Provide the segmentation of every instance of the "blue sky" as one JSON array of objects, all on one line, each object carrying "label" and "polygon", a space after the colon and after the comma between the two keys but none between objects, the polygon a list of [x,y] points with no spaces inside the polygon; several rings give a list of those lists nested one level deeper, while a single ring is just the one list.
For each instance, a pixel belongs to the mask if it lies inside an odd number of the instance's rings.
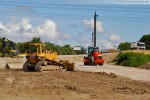
[{"label": "blue sky", "polygon": [[150,23],[150,0],[141,1],[139,0],[31,0],[25,0],[27,1],[21,0],[0,0],[0,13],[1,11],[0,20],[0,36],[4,38],[4,36],[16,42],[28,41],[29,40],[36,36],[41,37],[43,41],[48,41],[60,45],[69,44],[73,46],[77,45],[86,47],[91,45],[91,38],[93,30],[93,17],[96,10],[98,16],[97,19],[97,44],[101,49],[112,48],[116,45],[116,46],[121,42],[127,42],[125,41],[131,42],[138,41],[142,35],[146,34],[150,34],[150,27],[149,29]]}]

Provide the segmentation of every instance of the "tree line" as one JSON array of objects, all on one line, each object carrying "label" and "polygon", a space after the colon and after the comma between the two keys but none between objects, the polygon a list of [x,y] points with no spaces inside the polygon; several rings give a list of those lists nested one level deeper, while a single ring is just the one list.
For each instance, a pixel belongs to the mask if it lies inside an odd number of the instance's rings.
[{"label": "tree line", "polygon": [[[47,50],[51,50],[52,51],[57,52],[57,54],[62,55],[66,55],[79,54],[82,53],[80,52],[85,53],[84,48],[85,47],[82,47],[82,51],[81,52],[79,51],[74,51],[72,47],[68,44],[67,44],[63,46],[56,45],[52,43],[48,42],[44,42],[45,46],[46,44]],[[18,49],[20,53],[26,53],[27,51],[30,47],[29,48],[30,45],[28,44],[33,43],[44,43],[42,42],[40,37],[33,37],[31,41],[21,42],[16,43]],[[0,46],[1,44],[0,49],[1,51],[2,49],[2,38],[0,38]],[[5,49],[7,49],[7,51],[11,49],[10,48],[9,46]]]},{"label": "tree line", "polygon": [[[139,42],[141,42],[145,43],[145,46],[147,50],[150,50],[150,34],[145,34],[140,38]],[[125,43],[120,43],[118,47],[119,50],[130,50],[131,43],[129,42],[123,42]]]}]

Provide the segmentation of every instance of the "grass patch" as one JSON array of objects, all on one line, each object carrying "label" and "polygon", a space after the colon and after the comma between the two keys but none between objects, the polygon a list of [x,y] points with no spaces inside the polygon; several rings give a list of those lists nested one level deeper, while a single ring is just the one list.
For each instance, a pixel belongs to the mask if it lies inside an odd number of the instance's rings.
[{"label": "grass patch", "polygon": [[150,60],[150,54],[137,53],[131,52],[127,52],[119,54],[119,56],[117,58],[117,63],[120,65],[134,67],[138,67],[144,64],[149,62]]}]

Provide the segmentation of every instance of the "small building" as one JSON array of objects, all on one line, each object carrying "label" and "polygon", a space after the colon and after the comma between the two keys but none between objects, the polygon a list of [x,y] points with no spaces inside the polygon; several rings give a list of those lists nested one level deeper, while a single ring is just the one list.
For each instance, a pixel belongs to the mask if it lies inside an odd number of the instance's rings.
[{"label": "small building", "polygon": [[76,54],[82,54],[82,49],[81,48],[83,47],[79,46],[74,46],[73,49],[74,50],[74,54],[78,53]]}]

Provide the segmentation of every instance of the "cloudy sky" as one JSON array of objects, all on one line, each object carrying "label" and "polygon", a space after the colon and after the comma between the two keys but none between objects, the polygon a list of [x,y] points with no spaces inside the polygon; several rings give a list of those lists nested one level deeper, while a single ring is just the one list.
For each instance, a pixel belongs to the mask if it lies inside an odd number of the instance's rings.
[{"label": "cloudy sky", "polygon": [[41,37],[43,41],[46,41],[61,45],[69,44],[73,46],[82,46],[86,47],[91,45],[93,29],[94,23],[93,22],[94,13],[97,12],[97,44],[101,49],[112,48],[117,45],[121,42],[127,42],[125,41],[131,42],[138,41],[142,35],[146,34],[150,34],[150,27],[149,29],[150,23],[150,0],[25,0],[0,0],[0,13],[1,11],[0,20],[0,37],[5,37],[16,42],[30,41],[34,37]]}]

